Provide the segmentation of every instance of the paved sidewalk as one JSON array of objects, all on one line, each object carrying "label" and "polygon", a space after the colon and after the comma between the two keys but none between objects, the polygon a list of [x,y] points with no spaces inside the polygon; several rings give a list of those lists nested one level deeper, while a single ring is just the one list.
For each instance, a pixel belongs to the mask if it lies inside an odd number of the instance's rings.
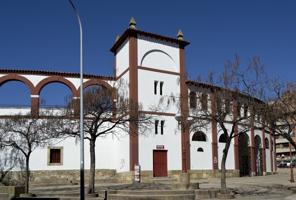
[{"label": "paved sidewalk", "polygon": [[[279,170],[279,173],[277,174],[265,176],[249,177],[241,177],[227,178],[227,187],[232,190],[236,193],[236,199],[240,199],[245,200],[249,199],[256,200],[261,200],[265,199],[274,200],[296,200],[296,194],[289,188],[296,188],[296,183],[289,183],[290,175],[287,169],[283,170]],[[200,188],[220,188],[220,178],[211,178],[209,179],[200,181]]]},{"label": "paved sidewalk", "polygon": [[[290,178],[288,169],[280,169],[278,173],[274,175],[251,177],[241,177],[227,178],[227,187],[235,193],[236,199],[247,200],[296,200],[296,194],[290,189],[294,187],[296,192],[296,183],[290,183],[289,180]],[[140,185],[111,183],[98,183],[96,185],[97,189],[101,189],[122,190],[126,189],[130,190],[145,189],[155,190],[168,189],[169,185],[163,185],[155,183],[154,184],[144,183]],[[79,185],[61,185],[59,186],[33,186],[31,192],[48,192],[50,191],[71,192],[79,191]],[[211,188],[220,189],[220,178],[210,178],[208,179],[201,179],[197,182],[199,182],[202,189]]]}]

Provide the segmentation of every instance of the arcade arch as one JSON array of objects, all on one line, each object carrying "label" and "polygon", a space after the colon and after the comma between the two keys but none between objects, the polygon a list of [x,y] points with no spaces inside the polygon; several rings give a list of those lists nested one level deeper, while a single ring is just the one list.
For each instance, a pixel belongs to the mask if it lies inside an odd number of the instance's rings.
[{"label": "arcade arch", "polygon": [[263,174],[263,164],[262,147],[261,140],[260,136],[256,135],[254,139],[254,143],[255,147],[254,151],[255,157],[255,172],[256,176],[262,176]]},{"label": "arcade arch", "polygon": [[31,109],[31,93],[30,89],[24,82],[17,80],[5,80],[7,81],[1,83],[0,86],[0,93],[2,94],[0,100],[1,110],[1,115],[30,115]]},{"label": "arcade arch", "polygon": [[250,159],[249,137],[246,133],[242,133],[238,135],[239,157],[239,162],[240,176],[249,176],[250,174]]}]

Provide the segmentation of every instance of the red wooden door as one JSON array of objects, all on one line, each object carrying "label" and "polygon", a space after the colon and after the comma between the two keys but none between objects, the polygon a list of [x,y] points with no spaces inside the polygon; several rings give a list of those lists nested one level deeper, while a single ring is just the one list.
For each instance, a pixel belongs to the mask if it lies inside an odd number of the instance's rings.
[{"label": "red wooden door", "polygon": [[153,176],[156,177],[167,177],[167,150],[153,150]]}]

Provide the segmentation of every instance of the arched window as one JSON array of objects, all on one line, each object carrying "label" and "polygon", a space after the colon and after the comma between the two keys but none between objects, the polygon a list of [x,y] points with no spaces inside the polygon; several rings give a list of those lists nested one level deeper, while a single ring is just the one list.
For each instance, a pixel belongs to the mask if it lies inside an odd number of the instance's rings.
[{"label": "arched window", "polygon": [[255,141],[254,140],[255,144],[255,148],[261,148],[261,143],[262,145],[260,136],[256,135],[254,139]]},{"label": "arched window", "polygon": [[190,96],[189,94],[190,98],[190,108],[196,108],[197,106],[196,93],[194,92],[190,92]]},{"label": "arched window", "polygon": [[197,152],[204,152],[203,148],[199,147],[197,150]]},{"label": "arched window", "polygon": [[227,138],[226,135],[227,134],[221,134],[219,138],[219,143],[226,143]]},{"label": "arched window", "polygon": [[192,141],[206,141],[206,137],[205,133],[201,131],[198,131],[194,133],[192,137]]},{"label": "arched window", "polygon": [[268,138],[265,138],[265,148],[268,149],[269,149],[269,142]]}]

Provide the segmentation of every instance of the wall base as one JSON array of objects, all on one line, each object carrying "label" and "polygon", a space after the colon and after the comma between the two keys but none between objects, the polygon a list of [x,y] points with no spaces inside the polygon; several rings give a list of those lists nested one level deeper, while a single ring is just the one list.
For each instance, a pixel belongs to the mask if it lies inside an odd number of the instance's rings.
[{"label": "wall base", "polygon": [[[184,187],[189,185],[189,182],[196,182],[201,179],[215,177],[220,177],[220,170],[189,170],[188,173],[184,173],[180,170],[172,170],[168,172],[168,177],[153,177],[153,171],[141,171],[141,182],[151,183],[152,182],[157,182],[167,184],[185,183]],[[41,170],[39,171],[31,171],[31,176],[30,180],[32,185],[36,184],[41,185],[55,185],[72,184],[74,185],[79,184],[80,176],[79,170]],[[128,172],[121,172],[117,173],[116,170],[108,169],[97,169],[96,172],[96,182],[115,183],[132,183],[134,180],[134,171]],[[239,177],[239,170],[227,170],[226,177]],[[10,176],[12,179],[19,180],[21,172],[11,172]],[[88,183],[89,170],[85,170],[85,183]]]}]

